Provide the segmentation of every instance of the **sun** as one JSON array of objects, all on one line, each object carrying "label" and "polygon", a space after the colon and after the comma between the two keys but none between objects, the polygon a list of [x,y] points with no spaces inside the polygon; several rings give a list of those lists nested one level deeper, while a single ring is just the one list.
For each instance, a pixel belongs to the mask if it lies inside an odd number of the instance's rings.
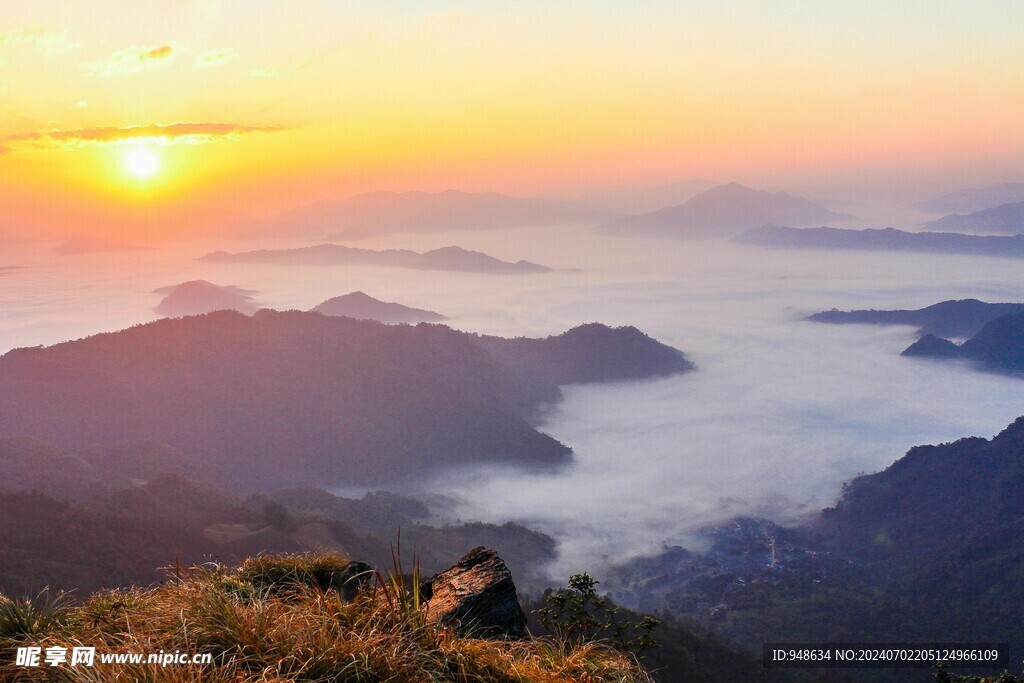
[{"label": "sun", "polygon": [[160,161],[158,156],[152,149],[145,147],[135,147],[124,152],[122,159],[124,169],[127,174],[137,179],[142,180],[148,179],[157,173],[160,169]]}]

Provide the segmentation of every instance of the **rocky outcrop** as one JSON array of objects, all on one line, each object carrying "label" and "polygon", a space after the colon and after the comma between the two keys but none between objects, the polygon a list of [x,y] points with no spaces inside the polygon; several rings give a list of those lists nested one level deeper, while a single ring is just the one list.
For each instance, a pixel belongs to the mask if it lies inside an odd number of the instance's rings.
[{"label": "rocky outcrop", "polygon": [[495,551],[482,547],[476,547],[460,559],[456,565],[428,580],[423,587],[423,594],[427,602],[427,622],[436,626],[453,628],[462,635],[504,638],[520,638],[526,634],[526,619],[518,600],[516,589],[510,571]]}]

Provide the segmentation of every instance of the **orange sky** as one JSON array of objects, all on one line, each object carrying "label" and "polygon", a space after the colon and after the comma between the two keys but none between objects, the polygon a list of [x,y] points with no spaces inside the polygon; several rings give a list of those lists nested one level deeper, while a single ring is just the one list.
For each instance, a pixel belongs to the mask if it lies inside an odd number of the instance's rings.
[{"label": "orange sky", "polygon": [[[188,204],[263,214],[316,199],[375,189],[459,189],[550,193],[660,183],[699,177],[767,185],[897,178],[950,184],[1021,180],[1024,143],[1024,46],[1017,32],[1024,19],[1024,3],[995,0],[984,3],[908,0],[902,3],[776,0],[661,2],[462,2],[299,0],[47,3],[6,0],[0,21],[0,222],[25,233],[130,230],[143,216]],[[130,159],[151,157],[157,168],[134,174]]]}]

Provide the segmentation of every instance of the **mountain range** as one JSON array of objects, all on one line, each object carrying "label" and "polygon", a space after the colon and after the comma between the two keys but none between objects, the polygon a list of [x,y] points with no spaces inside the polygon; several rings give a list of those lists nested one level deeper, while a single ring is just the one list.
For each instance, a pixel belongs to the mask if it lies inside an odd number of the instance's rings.
[{"label": "mountain range", "polygon": [[560,384],[642,378],[684,372],[693,368],[681,352],[661,344],[635,329],[589,324],[543,340],[511,340],[467,334],[439,325],[397,326],[310,313],[261,310],[250,317],[231,311],[164,320],[44,348],[16,349],[0,357],[0,435],[34,436],[68,451],[127,440],[156,440],[224,471],[238,490],[266,490],[305,485],[358,485],[408,479],[475,462],[507,462],[525,466],[551,467],[568,461],[571,449],[535,429],[531,422],[538,406],[558,399]]},{"label": "mountain range", "polygon": [[480,252],[467,250],[456,246],[443,247],[423,253],[402,249],[377,250],[356,248],[332,244],[322,244],[313,246],[284,249],[247,251],[234,253],[219,251],[204,255],[198,260],[211,263],[259,263],[283,265],[368,265],[428,270],[506,274],[521,274],[550,272],[550,268],[523,260],[514,263],[500,260]]},{"label": "mountain range", "polygon": [[801,226],[819,224],[823,222],[851,219],[848,215],[838,214],[808,200],[781,192],[774,193],[755,190],[734,182],[712,188],[691,198],[683,204],[665,207],[651,213],[614,219],[601,225],[600,230],[607,233],[702,239],[733,237],[743,231],[770,223]]},{"label": "mountain range", "polygon": [[744,232],[733,240],[738,243],[780,248],[799,249],[886,251],[896,251],[994,256],[1013,258],[1024,258],[1024,235],[1004,236],[987,236],[932,232],[908,232],[891,228],[858,230],[827,227],[807,228],[795,228],[767,225]]},{"label": "mountain range", "polygon": [[914,206],[917,210],[928,213],[945,214],[962,214],[976,212],[1009,203],[1024,202],[1024,183],[1004,183],[979,187],[962,189],[928,200],[920,202]]},{"label": "mountain range", "polygon": [[1015,203],[1009,203],[967,214],[952,214],[931,222],[925,223],[923,227],[929,230],[945,232],[959,232],[989,234],[1009,234],[1014,235],[1024,233],[1024,201]]},{"label": "mountain range", "polygon": [[988,303],[973,299],[944,301],[924,308],[912,310],[864,310],[844,311],[832,310],[812,314],[805,319],[814,322],[842,324],[910,325],[918,327],[917,334],[962,338],[969,337],[980,331],[985,324],[999,316],[1024,312],[1024,303]]},{"label": "mountain range", "polygon": [[[608,579],[614,595],[642,609],[658,608],[702,624],[735,645],[758,650],[764,642],[957,642],[980,641],[1009,643],[1011,662],[1024,658],[1024,626],[1017,616],[1024,594],[1019,578],[1024,570],[1024,499],[1018,494],[1024,485],[1024,418],[1019,418],[994,438],[966,438],[952,443],[914,447],[882,472],[859,476],[847,482],[837,503],[796,526],[782,526],[766,520],[742,519],[706,530],[702,552],[667,547],[660,555],[623,565]],[[882,676],[874,680],[905,680]]]},{"label": "mountain range", "polygon": [[1024,312],[1017,312],[997,317],[987,322],[974,336],[960,344],[928,334],[903,351],[901,355],[911,357],[950,358],[960,358],[974,361],[981,366],[991,370],[1016,374],[1024,372]]},{"label": "mountain range", "polygon": [[653,212],[665,207],[682,204],[697,195],[721,184],[715,181],[696,179],[676,182],[652,187],[648,186],[610,190],[588,194],[579,198],[580,202],[612,214],[634,215]]}]

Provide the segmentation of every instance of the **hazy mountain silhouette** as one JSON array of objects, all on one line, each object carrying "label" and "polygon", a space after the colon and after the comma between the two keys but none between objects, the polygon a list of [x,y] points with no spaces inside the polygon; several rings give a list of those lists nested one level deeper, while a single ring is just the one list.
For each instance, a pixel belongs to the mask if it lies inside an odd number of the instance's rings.
[{"label": "hazy mountain silhouette", "polygon": [[925,228],[936,231],[953,232],[1010,234],[1014,235],[1024,233],[1024,201],[1016,203],[1009,203],[967,214],[953,214],[924,224]]},{"label": "hazy mountain silhouette", "polygon": [[0,266],[0,276],[12,273],[23,268],[22,266],[16,266],[10,265],[8,266]]},{"label": "hazy mountain silhouette", "polygon": [[455,190],[447,190],[439,193],[382,191],[360,194],[347,199],[323,201],[293,210],[279,216],[281,223],[308,229],[332,230],[329,239],[353,239],[391,232],[435,232],[588,223],[597,223],[608,218],[608,213],[559,199],[521,198],[493,193],[472,193]]},{"label": "hazy mountain silhouette", "polygon": [[59,499],[80,498],[93,494],[102,484],[101,476],[92,465],[80,458],[32,437],[10,436],[0,439],[0,491],[38,491]]},{"label": "hazy mountain silhouette", "polygon": [[93,446],[77,453],[71,453],[35,438],[23,436],[0,437],[0,491],[17,492],[37,491],[60,500],[79,500],[120,488],[127,488],[147,481],[164,473],[197,478],[212,482],[223,482],[223,475],[219,470],[163,444],[144,441],[125,441],[105,446]]},{"label": "hazy mountain silhouette", "polygon": [[1016,312],[1024,312],[1024,303],[987,303],[974,299],[944,301],[924,308],[913,310],[865,310],[843,311],[833,310],[816,313],[806,317],[808,321],[838,324],[914,325],[918,327],[917,334],[950,337],[968,337],[977,333],[987,323],[994,318]]},{"label": "hazy mountain silhouette", "polygon": [[[590,325],[547,340],[505,340],[468,334],[437,325],[397,326],[310,313],[262,311],[249,318],[232,310],[185,318],[172,318],[46,348],[17,349],[0,357],[0,435],[31,435],[69,450],[128,439],[158,440],[227,472],[234,487],[269,490],[288,486],[361,484],[411,478],[470,462],[499,461],[546,467],[568,461],[570,449],[530,425],[537,406],[558,399],[560,383],[638,378],[684,372],[692,367],[682,354],[632,329]],[[569,355],[575,359],[562,368],[560,359]]]},{"label": "hazy mountain silhouette", "polygon": [[666,207],[652,213],[615,219],[600,226],[603,232],[690,238],[717,238],[732,237],[742,231],[769,223],[793,225],[814,225],[825,221],[844,220],[852,217],[842,214],[838,214],[810,201],[781,192],[773,193],[755,190],[734,182],[713,188],[693,197],[681,205]]},{"label": "hazy mountain silhouette", "polygon": [[345,316],[358,319],[373,320],[389,324],[431,322],[437,322],[447,319],[444,315],[431,311],[409,307],[397,303],[380,301],[359,290],[345,295],[331,298],[310,310],[331,316]]},{"label": "hazy mountain silhouette", "polygon": [[619,189],[585,195],[579,199],[589,205],[612,213],[627,214],[641,214],[653,212],[665,207],[683,204],[695,196],[722,184],[712,180],[688,180],[659,186]]},{"label": "hazy mountain silhouette", "polygon": [[437,270],[507,274],[519,274],[549,272],[550,268],[523,260],[514,263],[499,260],[481,252],[467,250],[456,246],[449,246],[422,253],[402,249],[372,250],[329,244],[322,244],[314,246],[274,250],[261,250],[233,253],[218,251],[203,256],[198,260],[214,263],[266,263],[284,265],[372,265],[427,270]]},{"label": "hazy mountain silhouette", "polygon": [[83,236],[67,240],[50,250],[61,255],[74,255],[94,253],[140,251],[152,250],[153,247],[135,244],[120,240],[87,236]]},{"label": "hazy mountain silhouette", "polygon": [[795,228],[767,225],[745,232],[732,240],[739,243],[779,248],[841,250],[846,249],[872,251],[900,251],[930,253],[944,253],[1024,258],[1024,235],[998,236],[967,235],[955,233],[922,232],[916,233],[903,231],[892,228],[855,230],[826,227],[810,228]]},{"label": "hazy mountain silhouette", "polygon": [[1024,202],[1024,183],[1005,183],[981,187],[961,189],[914,205],[914,208],[927,213],[950,214],[962,214],[971,213],[1009,203]]},{"label": "hazy mountain silhouette", "polygon": [[176,285],[157,288],[154,293],[167,295],[155,308],[156,312],[163,316],[176,317],[201,314],[221,310],[234,310],[247,314],[252,314],[259,308],[252,300],[253,291],[241,289],[237,287],[216,285],[204,280],[195,280]]},{"label": "hazy mountain silhouette", "polygon": [[163,474],[179,476],[217,485],[224,485],[226,481],[225,475],[221,470],[206,463],[201,458],[186,454],[163,443],[145,440],[121,441],[104,445],[93,445],[77,453],[77,457],[88,464],[93,470],[109,487],[123,488],[148,482]]},{"label": "hazy mountain silhouette", "polygon": [[1019,312],[997,317],[985,324],[979,332],[963,343],[958,345],[947,340],[928,335],[906,349],[901,355],[940,358],[962,358],[974,361],[989,369],[1013,373],[1024,373],[1024,313]]}]

